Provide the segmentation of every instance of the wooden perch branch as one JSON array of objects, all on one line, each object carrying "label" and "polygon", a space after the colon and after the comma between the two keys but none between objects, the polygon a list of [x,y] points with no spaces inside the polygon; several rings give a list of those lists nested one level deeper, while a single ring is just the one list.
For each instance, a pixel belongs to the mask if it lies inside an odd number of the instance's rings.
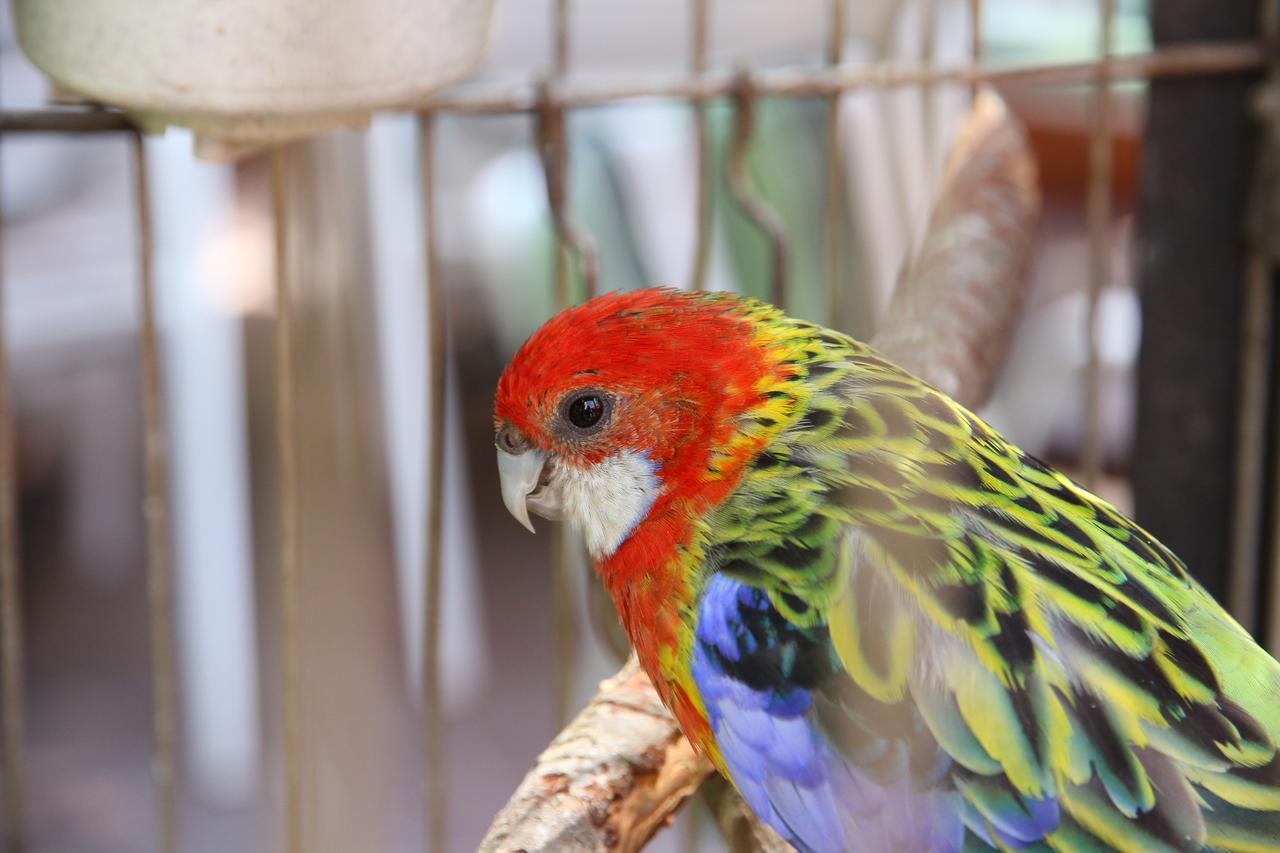
[{"label": "wooden perch branch", "polygon": [[713,769],[705,760],[694,753],[633,656],[617,675],[605,681],[583,711],[555,738],[495,820],[479,849],[483,851],[556,851],[637,850],[667,821]]},{"label": "wooden perch branch", "polygon": [[[982,91],[950,152],[938,198],[918,258],[906,268],[875,344],[889,356],[970,407],[980,405],[988,395],[1003,358],[1021,300],[1038,209],[1035,165],[1023,130],[994,92]],[[637,850],[666,822],[712,771],[709,763],[695,754],[632,657],[618,675],[602,683],[596,696],[549,746],[496,819],[479,849],[488,853]],[[787,850],[785,842],[755,821],[730,785],[709,792],[713,812],[734,849]]]}]

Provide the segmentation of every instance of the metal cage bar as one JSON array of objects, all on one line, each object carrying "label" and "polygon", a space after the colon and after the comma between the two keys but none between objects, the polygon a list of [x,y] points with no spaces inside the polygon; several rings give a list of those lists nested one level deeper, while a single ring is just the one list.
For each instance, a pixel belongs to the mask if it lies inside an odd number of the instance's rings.
[{"label": "metal cage bar", "polygon": [[1103,290],[1109,283],[1110,273],[1112,198],[1111,77],[1114,0],[1098,0],[1098,60],[1093,97],[1094,101],[1089,146],[1089,176],[1087,209],[1090,255],[1085,334],[1087,360],[1082,458],[1083,478],[1086,486],[1095,488],[1102,469],[1104,450],[1101,437],[1101,367],[1097,336],[1099,304]]},{"label": "metal cage bar", "polygon": [[168,443],[163,406],[163,395],[153,279],[153,243],[145,145],[141,132],[136,130],[131,135],[135,179],[134,196],[138,237],[138,292],[140,339],[140,370],[144,449],[144,493],[143,514],[145,523],[149,634],[151,653],[152,724],[155,749],[152,772],[157,795],[157,825],[159,848],[166,853],[175,853],[179,848],[179,811],[177,681],[174,647],[175,628],[169,523],[171,516],[168,482]]},{"label": "metal cage bar", "polygon": [[[0,734],[3,745],[3,759],[0,769],[3,779],[4,838],[6,850],[19,853],[25,849],[26,835],[25,813],[24,724],[25,698],[23,673],[24,643],[18,513],[18,481],[14,423],[10,385],[10,363],[7,351],[6,321],[7,317],[3,243],[4,210],[0,201],[0,688],[2,692],[3,727]],[[0,158],[0,195],[2,199],[3,171]]]},{"label": "metal cage bar", "polygon": [[[711,156],[707,108],[703,99],[695,97],[690,99],[694,122],[695,164],[696,171],[695,204],[696,228],[695,243],[689,287],[693,290],[705,289],[711,242],[713,186],[710,165]],[[691,0],[691,29],[690,68],[693,75],[702,76],[707,69],[709,35],[708,30],[708,0]]]},{"label": "metal cage bar", "polygon": [[[981,67],[984,59],[983,30],[983,0],[968,0],[970,24],[970,61],[976,67]],[[976,98],[981,84],[980,82],[976,81],[970,85],[970,98]]]},{"label": "metal cage bar", "polygon": [[[581,249],[566,213],[568,153],[565,135],[563,108],[552,102],[549,83],[540,88],[540,103],[536,118],[536,140],[544,175],[548,202],[554,230],[552,285],[557,309],[563,309],[572,304],[570,259],[574,249]],[[572,672],[579,627],[573,600],[569,532],[558,527],[551,536],[549,546],[552,580],[552,631],[554,675],[554,718],[557,726],[568,720],[571,712],[573,683]],[[552,77],[559,82],[568,71],[570,46],[570,0],[555,0],[553,11]],[[588,295],[594,288],[588,284]]]},{"label": "metal cage bar", "polygon": [[1269,379],[1267,365],[1272,342],[1271,322],[1274,302],[1273,270],[1268,251],[1255,243],[1250,248],[1246,264],[1241,325],[1241,344],[1238,386],[1238,417],[1231,533],[1230,571],[1227,578],[1226,605],[1236,620],[1249,632],[1257,629],[1257,593],[1259,578],[1260,538],[1262,534],[1264,466],[1261,461],[1265,457],[1267,404]]},{"label": "metal cage bar", "polygon": [[426,366],[426,472],[426,497],[422,655],[425,821],[426,851],[446,850],[446,776],[443,728],[442,687],[440,669],[442,541],[443,529],[446,329],[443,288],[439,262],[435,191],[436,161],[436,116],[431,113],[420,114],[420,162],[424,242],[425,294]]},{"label": "metal cage bar", "polygon": [[[1272,319],[1276,296],[1275,266],[1272,235],[1265,233],[1265,226],[1275,226],[1276,193],[1280,191],[1280,163],[1276,162],[1275,144],[1280,135],[1280,121],[1272,111],[1260,158],[1270,157],[1270,185],[1259,185],[1255,192],[1264,193],[1257,206],[1266,210],[1266,215],[1254,210],[1254,229],[1246,271],[1245,314],[1243,327],[1241,429],[1234,514],[1246,509],[1257,517],[1249,518],[1255,536],[1261,535],[1262,475],[1243,456],[1247,446],[1263,449],[1267,416],[1265,376],[1270,350],[1273,375],[1280,369],[1280,350],[1273,345],[1274,331],[1264,324]],[[1261,585],[1270,592],[1261,609],[1271,620],[1260,640],[1271,653],[1280,657],[1280,532],[1280,448],[1273,448],[1271,479],[1271,543],[1265,559],[1270,576]],[[1253,597],[1261,574],[1256,539],[1241,541],[1250,531],[1246,528],[1237,532],[1228,596],[1234,614],[1247,629],[1254,630],[1256,619]],[[1280,1],[1264,0],[1260,4],[1260,28],[1264,43],[1273,44],[1280,33]],[[1280,59],[1273,52],[1267,86],[1280,91]],[[1280,424],[1280,391],[1272,389],[1271,414]],[[1237,516],[1237,527],[1244,527]]]},{"label": "metal cage bar", "polygon": [[94,106],[85,108],[52,107],[22,110],[5,110],[0,113],[0,132],[36,132],[62,134],[89,134],[129,132],[135,127],[124,113]]},{"label": "metal cage bar", "polygon": [[[1227,579],[1226,602],[1231,613],[1246,630],[1256,631],[1258,619],[1257,587],[1259,582],[1264,499],[1265,468],[1259,461],[1265,458],[1268,387],[1268,357],[1273,344],[1274,272],[1266,229],[1274,224],[1270,209],[1275,202],[1276,183],[1275,144],[1277,140],[1273,117],[1265,117],[1263,139],[1257,161],[1258,179],[1250,199],[1249,246],[1244,279],[1238,393],[1238,417],[1231,533],[1230,571]],[[1274,0],[1260,2],[1259,24],[1263,40],[1272,44],[1280,30],[1280,5]],[[1264,88],[1274,90],[1280,85],[1280,66],[1273,60]]]},{"label": "metal cage bar", "polygon": [[[524,82],[462,85],[431,97],[413,108],[420,110],[472,114],[536,112],[549,106],[567,109],[605,105],[618,101],[651,98],[689,101],[733,97],[739,85],[738,74],[709,72],[699,75],[651,76],[602,82],[565,80],[549,86]],[[836,91],[949,83],[963,85],[981,84],[1063,86],[1096,83],[1098,60],[1025,64],[994,68],[972,63],[950,66],[903,65],[884,63],[817,69],[786,68],[753,72],[752,81],[757,96],[794,95],[826,96]],[[1110,57],[1109,83],[1248,72],[1264,68],[1269,57],[1262,41],[1239,40],[1190,44]],[[46,108],[0,112],[0,132],[100,133],[126,131],[133,127],[124,115],[110,110]]]},{"label": "metal cage bar", "polygon": [[969,0],[969,10],[971,26],[970,39],[970,55],[974,65],[980,65],[984,57],[983,38],[983,0]]},{"label": "metal cage bar", "polygon": [[[840,113],[841,93],[835,92],[827,97],[826,175],[824,261],[828,323],[835,328],[843,328],[843,261],[845,220],[844,162],[840,129]],[[831,67],[838,67],[843,63],[846,28],[846,0],[830,0],[828,23],[827,63]]]},{"label": "metal cage bar", "polygon": [[297,455],[292,303],[289,284],[288,239],[289,212],[286,149],[278,147],[272,150],[270,168],[274,234],[274,257],[275,335],[274,374],[276,402],[278,566],[281,708],[284,790],[284,848],[289,853],[302,853],[301,709],[300,705],[298,616],[300,588],[299,568]]},{"label": "metal cage bar", "polygon": [[[935,187],[940,173],[940,166],[935,161],[939,136],[937,125],[937,84],[925,83],[920,86],[920,106],[922,134],[927,154],[923,163],[927,187]],[[937,64],[939,0],[922,0],[920,35],[924,68],[932,68]]]},{"label": "metal cage bar", "polygon": [[736,110],[733,138],[729,155],[729,183],[731,193],[744,213],[762,232],[769,241],[771,255],[769,292],[772,303],[785,309],[787,304],[789,248],[784,223],[751,183],[747,159],[754,131],[758,93],[751,75],[743,72],[739,78],[734,97]]},{"label": "metal cage bar", "polygon": [[[971,64],[943,66],[885,63],[817,69],[784,68],[752,72],[753,86],[758,96],[826,96],[835,91],[943,84],[1076,85],[1096,82],[1097,60],[990,67]],[[689,99],[732,98],[739,87],[740,73],[710,72],[695,78],[684,75],[651,76],[596,82],[585,80],[565,80],[545,90],[536,84],[508,83],[464,85],[430,98],[422,107],[442,111],[484,114],[489,113],[533,112],[549,105],[570,108],[598,106],[636,98]],[[1110,81],[1233,73],[1259,69],[1266,61],[1266,49],[1258,40],[1191,44],[1111,57]]]}]

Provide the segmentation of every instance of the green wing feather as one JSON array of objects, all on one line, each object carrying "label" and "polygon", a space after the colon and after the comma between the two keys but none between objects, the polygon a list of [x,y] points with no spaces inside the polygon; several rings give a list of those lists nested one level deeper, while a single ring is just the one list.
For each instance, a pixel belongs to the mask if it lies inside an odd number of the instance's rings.
[{"label": "green wing feather", "polygon": [[795,375],[769,393],[789,411],[790,423],[750,467],[737,491],[709,520],[709,567],[768,590],[773,607],[798,626],[827,626],[837,658],[861,691],[882,703],[901,704],[922,719],[939,748],[955,762],[955,785],[977,814],[995,814],[1009,797],[1057,798],[1063,818],[1046,841],[1051,848],[1280,850],[1280,667],[1191,577],[1173,554],[1114,508],[1010,444],[964,408],[863,345],[815,325],[785,321]]}]

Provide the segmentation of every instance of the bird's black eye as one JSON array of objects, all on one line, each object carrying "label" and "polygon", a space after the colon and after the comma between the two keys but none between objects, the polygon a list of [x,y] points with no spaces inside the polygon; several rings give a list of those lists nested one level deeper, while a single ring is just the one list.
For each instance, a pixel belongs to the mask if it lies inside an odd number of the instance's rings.
[{"label": "bird's black eye", "polygon": [[586,393],[574,397],[569,403],[566,414],[569,421],[572,425],[580,429],[589,429],[597,425],[605,414],[606,406],[605,400],[597,393]]},{"label": "bird's black eye", "polygon": [[582,440],[594,435],[604,429],[611,419],[614,402],[612,395],[597,387],[588,386],[573,389],[559,400],[558,433],[566,440],[573,441]]}]

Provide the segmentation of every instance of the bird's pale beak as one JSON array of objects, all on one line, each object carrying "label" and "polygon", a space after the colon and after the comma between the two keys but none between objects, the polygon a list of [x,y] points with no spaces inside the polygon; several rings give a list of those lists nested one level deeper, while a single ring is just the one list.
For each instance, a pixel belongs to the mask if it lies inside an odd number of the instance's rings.
[{"label": "bird's pale beak", "polygon": [[502,495],[505,506],[516,520],[531,532],[535,532],[529,517],[529,499],[539,488],[546,457],[543,452],[530,448],[518,454],[512,454],[500,448],[496,452]]}]

